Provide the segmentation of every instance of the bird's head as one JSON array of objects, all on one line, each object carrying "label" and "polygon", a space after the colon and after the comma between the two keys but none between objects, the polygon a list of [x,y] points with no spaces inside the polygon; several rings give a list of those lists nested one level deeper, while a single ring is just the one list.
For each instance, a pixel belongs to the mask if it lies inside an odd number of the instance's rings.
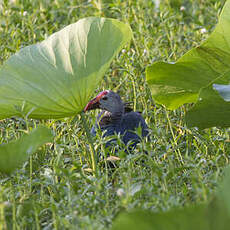
[{"label": "bird's head", "polygon": [[124,105],[119,95],[116,93],[110,90],[106,90],[101,92],[86,105],[84,109],[84,112],[89,111],[89,110],[100,109],[108,111],[112,113],[122,113],[124,108]]}]

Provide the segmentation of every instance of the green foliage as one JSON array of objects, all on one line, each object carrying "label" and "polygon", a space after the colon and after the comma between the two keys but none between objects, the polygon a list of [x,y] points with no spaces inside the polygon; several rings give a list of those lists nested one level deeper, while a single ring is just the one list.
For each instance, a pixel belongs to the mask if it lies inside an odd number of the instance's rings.
[{"label": "green foliage", "polygon": [[37,150],[37,148],[44,144],[48,142],[52,142],[53,136],[51,132],[48,128],[44,127],[39,127],[35,129],[29,134],[27,136],[26,134],[19,139],[6,144],[2,144],[0,147],[0,172],[6,173],[8,174],[12,172],[29,158],[29,156]]},{"label": "green foliage", "polygon": [[120,230],[131,229],[136,230],[140,229],[147,230],[151,229],[154,230],[184,230],[184,229],[191,230],[195,229],[200,230],[209,229],[207,221],[205,221],[205,206],[198,206],[196,207],[192,207],[181,209],[174,209],[164,213],[154,213],[147,211],[135,211],[128,213],[121,214],[115,221],[112,230]]},{"label": "green foliage", "polygon": [[[217,21],[217,16],[222,8],[224,1],[182,0],[181,4],[185,9],[181,10],[176,7],[170,7],[167,0],[160,0],[160,7],[156,8],[153,1],[144,1],[134,0],[130,1],[112,0],[91,1],[83,0],[13,0],[3,2],[0,17],[0,42],[1,64],[22,47],[42,41],[60,29],[85,17],[96,16],[114,18],[127,23],[131,26],[134,38],[129,48],[125,47],[113,60],[103,79],[95,90],[94,95],[105,89],[119,90],[121,97],[126,101],[132,101],[136,110],[141,111],[149,126],[151,134],[151,140],[142,142],[133,153],[124,157],[117,163],[117,167],[111,170],[106,170],[106,163],[103,159],[97,162],[98,177],[93,177],[89,171],[90,161],[89,143],[84,130],[80,116],[58,120],[26,120],[19,118],[0,120],[0,143],[6,143],[19,138],[24,130],[31,129],[40,124],[50,127],[55,135],[54,141],[38,149],[23,166],[11,176],[0,176],[0,217],[2,226],[7,224],[7,229],[86,229],[93,230],[110,229],[115,217],[122,211],[130,211],[134,209],[143,209],[149,212],[165,212],[186,206],[204,203],[210,200],[223,174],[223,167],[229,164],[230,134],[229,129],[214,128],[202,130],[186,127],[184,121],[184,115],[189,106],[184,106],[174,111],[169,111],[161,106],[155,105],[145,79],[145,69],[148,64],[157,61],[174,62],[188,50],[200,44],[202,40],[207,38]],[[93,146],[97,157],[112,153],[104,151],[104,141],[99,135],[94,140]],[[97,112],[85,115],[86,124],[90,126],[94,123],[97,116]],[[204,28],[208,31],[205,33],[199,32]],[[216,216],[211,217],[215,225]]]},{"label": "green foliage", "polygon": [[109,19],[93,17],[89,17],[81,20],[64,28],[40,43],[26,47],[21,50],[10,58],[3,66],[0,72],[0,119],[16,115],[23,116],[27,115],[32,118],[42,119],[43,118],[59,118],[76,115],[82,110],[105,73],[114,57],[126,43],[130,41],[132,34],[130,27],[114,19]]},{"label": "green foliage", "polygon": [[[226,120],[225,112],[228,113],[229,109],[228,103],[223,103],[220,107],[219,103],[220,99],[210,96],[216,93],[209,90],[215,91],[210,87],[208,88],[209,93],[208,94],[206,88],[203,93],[203,88],[208,87],[209,84],[218,83],[220,77],[230,70],[230,51],[229,47],[230,41],[230,23],[229,19],[230,5],[230,1],[227,1],[221,14],[218,25],[208,39],[199,46],[189,51],[174,64],[169,64],[160,62],[156,63],[146,69],[147,80],[154,98],[158,103],[163,104],[170,109],[175,109],[186,103],[198,102],[187,116],[188,124],[204,128],[214,126],[229,126],[230,122]],[[212,113],[211,118],[205,121],[206,114],[209,114]],[[226,80],[226,75],[224,79],[225,84],[229,82],[230,76]],[[211,110],[210,104],[214,105],[214,111]],[[219,116],[220,112],[223,116]]]},{"label": "green foliage", "polygon": [[224,180],[220,187],[215,199],[213,199],[211,203],[207,204],[192,206],[178,209],[174,209],[167,212],[154,213],[147,211],[135,211],[128,213],[123,213],[117,217],[113,225],[112,229],[115,230],[131,229],[136,230],[141,229],[146,230],[150,229],[157,230],[182,230],[186,229],[188,230],[192,229],[203,230],[213,230],[217,229],[222,230],[226,230],[229,228],[228,224],[230,220],[230,197],[229,193],[230,177],[230,167],[227,168]]}]

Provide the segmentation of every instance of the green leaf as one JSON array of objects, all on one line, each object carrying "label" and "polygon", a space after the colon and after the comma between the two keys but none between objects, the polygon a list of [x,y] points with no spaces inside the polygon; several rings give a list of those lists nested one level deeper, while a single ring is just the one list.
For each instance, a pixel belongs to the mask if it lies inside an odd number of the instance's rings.
[{"label": "green leaf", "polygon": [[207,217],[208,217],[211,229],[216,230],[216,229],[221,230],[227,230],[229,229],[230,215],[230,196],[229,192],[230,186],[230,167],[225,168],[225,175],[223,180],[218,187],[218,189],[216,195],[212,201],[210,203],[208,207]]},{"label": "green leaf", "polygon": [[23,135],[20,139],[11,142],[7,144],[4,144],[0,145],[0,172],[6,173],[8,174],[12,172],[18,167],[24,163],[28,158],[30,154],[34,153],[38,147],[48,142],[52,142],[53,136],[51,132],[52,131],[45,127],[39,127],[35,129],[28,135]]},{"label": "green leaf", "polygon": [[224,208],[225,212],[229,219],[230,219],[230,193],[229,195],[230,187],[230,168],[229,166],[225,169],[224,174],[224,178],[218,189],[217,197],[218,201]]},{"label": "green leaf", "polygon": [[215,126],[226,127],[230,127],[230,101],[228,101],[228,94],[226,90],[229,86],[223,84],[229,83],[230,77],[230,71],[218,79],[218,81],[214,81],[219,84],[212,83],[208,86],[202,89],[200,93],[198,102],[186,113],[185,119],[188,126],[195,126],[201,128],[201,129]]},{"label": "green leaf", "polygon": [[80,19],[77,23],[69,25],[40,43],[26,47],[21,50],[10,58],[3,66],[0,72],[0,119],[15,116],[23,116],[28,115],[32,118],[42,119],[51,118],[60,118],[74,115],[80,112],[84,107],[92,95],[94,90],[98,85],[114,57],[120,50],[132,37],[132,33],[129,26],[115,19],[111,19],[92,17]]},{"label": "green leaf", "polygon": [[225,5],[220,17],[219,22],[215,29],[208,39],[201,45],[189,51],[174,64],[169,64],[160,62],[156,63],[146,69],[147,80],[153,96],[157,103],[163,104],[170,109],[175,109],[186,103],[196,102],[201,88],[205,87],[226,72],[230,71],[230,1],[228,0]]},{"label": "green leaf", "polygon": [[229,166],[225,172],[225,176],[223,181],[219,187],[216,196],[209,203],[205,203],[201,205],[196,205],[178,209],[172,209],[167,212],[162,212],[154,213],[146,210],[134,211],[127,213],[121,213],[115,220],[112,227],[112,230],[124,230],[128,229],[137,230],[141,229],[144,230],[186,230],[194,229],[199,230],[225,230],[229,229],[230,213],[230,197],[229,193],[230,187],[230,168]]},{"label": "green leaf", "polygon": [[229,218],[230,218],[230,193],[229,195],[230,187],[230,167],[228,166],[225,170],[225,175],[223,180],[220,186],[219,187],[217,195],[217,199],[225,206],[225,209]]},{"label": "green leaf", "polygon": [[115,221],[113,225],[112,230],[124,230],[128,229],[137,230],[141,229],[142,230],[186,230],[195,230],[193,229],[200,230],[209,229],[208,226],[209,225],[207,219],[205,219],[206,206],[195,206],[181,209],[177,209],[173,210],[167,212],[155,213],[148,211],[135,211],[128,213],[123,213],[118,216]]}]

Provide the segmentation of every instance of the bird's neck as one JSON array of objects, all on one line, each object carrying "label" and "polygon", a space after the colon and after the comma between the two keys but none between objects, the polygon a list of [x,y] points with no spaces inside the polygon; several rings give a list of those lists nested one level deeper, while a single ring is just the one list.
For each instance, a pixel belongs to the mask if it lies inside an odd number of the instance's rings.
[{"label": "bird's neck", "polygon": [[120,121],[122,117],[124,114],[124,109],[122,106],[122,108],[116,111],[111,112],[111,120],[112,122],[116,122]]}]

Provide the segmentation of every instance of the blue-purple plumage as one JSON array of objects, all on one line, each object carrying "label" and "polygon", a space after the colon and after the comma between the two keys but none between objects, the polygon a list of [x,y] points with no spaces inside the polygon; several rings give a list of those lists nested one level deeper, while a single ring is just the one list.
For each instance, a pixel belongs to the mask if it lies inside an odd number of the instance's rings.
[{"label": "blue-purple plumage", "polygon": [[96,131],[99,127],[100,126],[101,131],[104,132],[104,137],[107,136],[115,135],[116,134],[120,134],[121,138],[125,145],[126,145],[130,142],[132,142],[133,146],[137,144],[140,140],[140,137],[136,134],[136,129],[140,126],[142,130],[142,137],[144,137],[148,135],[148,127],[140,113],[138,112],[130,111],[132,112],[125,113],[120,119],[113,122],[110,119],[110,114],[104,114],[104,112],[100,113],[97,119],[96,123],[91,130],[92,135],[96,135]]},{"label": "blue-purple plumage", "polygon": [[[137,136],[136,129],[140,126],[142,131],[141,136],[144,137],[148,135],[148,127],[146,123],[141,114],[142,113],[132,111],[132,109],[126,104],[128,103],[123,103],[119,95],[111,91],[104,91],[87,104],[85,111],[88,110],[97,108],[101,108],[104,110],[98,115],[96,123],[91,130],[91,133],[95,136],[98,128],[104,133],[103,136],[110,136],[118,134],[121,138],[125,145],[128,145],[132,147],[136,147],[136,143],[140,142],[141,137]],[[105,145],[108,146],[111,144],[111,140]]]}]

